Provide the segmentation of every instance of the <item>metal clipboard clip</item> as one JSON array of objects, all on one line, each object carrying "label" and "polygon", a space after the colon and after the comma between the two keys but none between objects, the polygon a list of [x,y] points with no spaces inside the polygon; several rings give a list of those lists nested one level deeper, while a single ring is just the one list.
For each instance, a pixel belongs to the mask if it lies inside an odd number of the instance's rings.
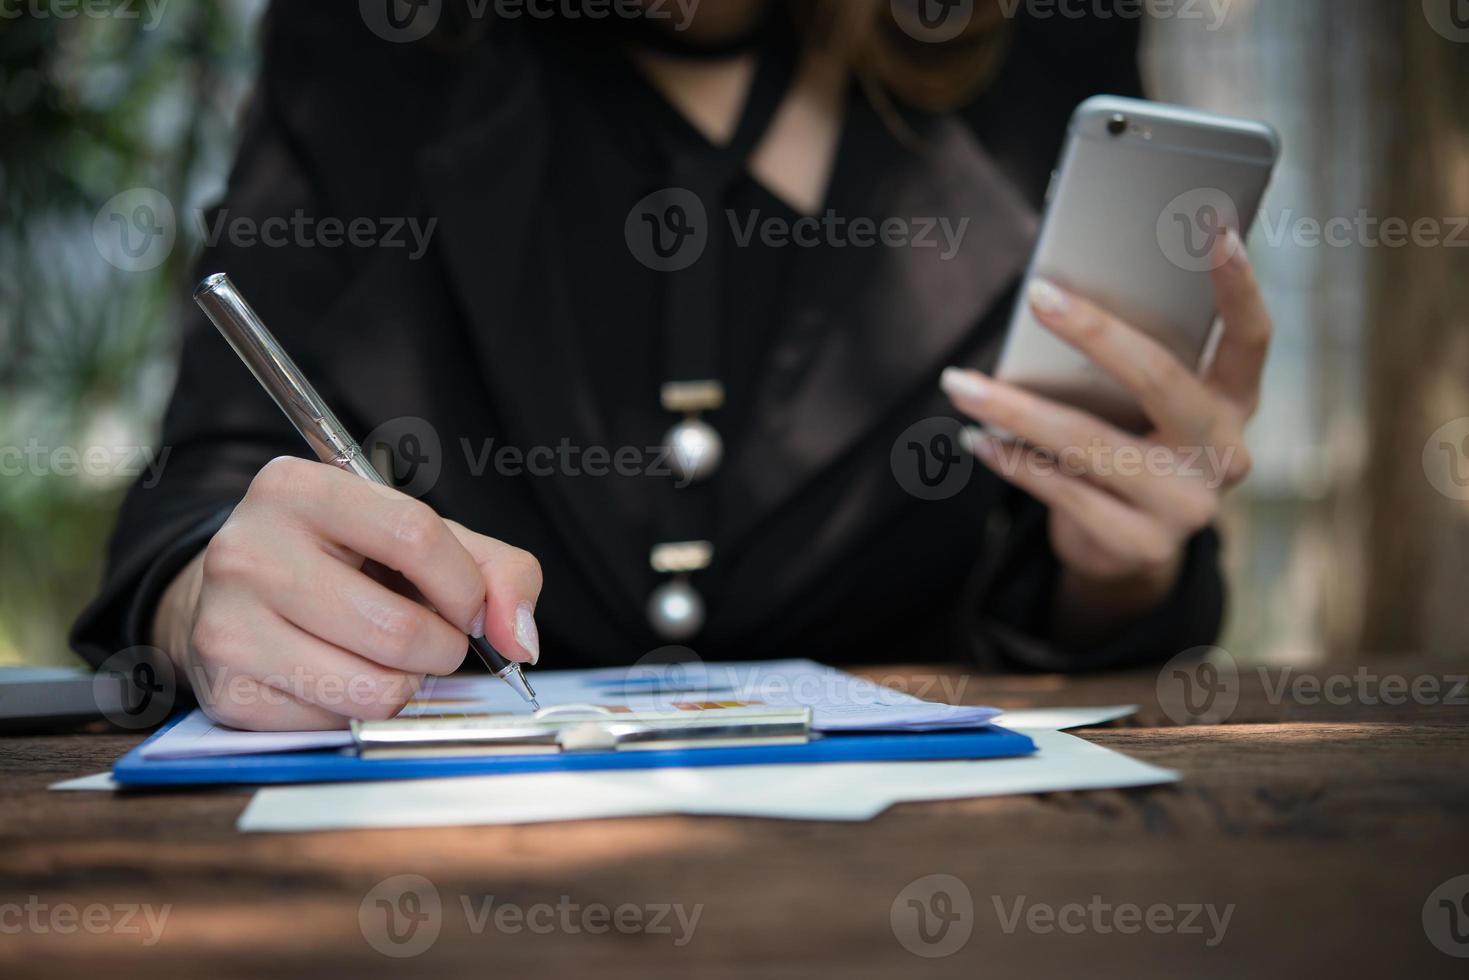
[{"label": "metal clipboard clip", "polygon": [[551,707],[531,715],[400,718],[383,721],[354,721],[350,727],[360,755],[367,758],[521,755],[585,752],[665,750],[716,747],[804,744],[811,739],[811,708],[734,707],[698,711],[618,712],[587,704]]}]

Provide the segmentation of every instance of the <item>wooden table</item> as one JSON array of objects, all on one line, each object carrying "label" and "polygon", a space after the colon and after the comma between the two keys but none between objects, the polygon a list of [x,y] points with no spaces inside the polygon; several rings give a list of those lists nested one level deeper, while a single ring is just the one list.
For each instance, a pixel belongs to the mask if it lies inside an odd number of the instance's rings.
[{"label": "wooden table", "polygon": [[[1160,705],[1156,672],[1093,678],[968,676],[948,668],[868,671],[915,689],[1005,706],[1139,703],[1144,709],[1129,725],[1086,731],[1087,739],[1186,774],[1174,787],[904,805],[860,824],[668,817],[520,827],[240,836],[233,825],[249,797],[243,792],[47,793],[50,781],[101,771],[139,739],[125,734],[0,738],[0,974],[6,977],[423,976],[551,977],[740,976],[761,973],[887,978],[915,973],[972,977],[1469,977],[1469,963],[1437,948],[1469,956],[1469,900],[1453,932],[1441,898],[1461,898],[1469,883],[1439,887],[1469,872],[1469,710],[1452,665],[1389,661],[1314,673],[1337,684],[1315,698],[1294,674],[1241,672],[1238,705],[1220,725],[1178,725]],[[383,880],[407,873],[428,878],[441,902],[438,939],[415,958],[389,958],[369,943],[358,912],[399,887]],[[1441,678],[1431,704],[1371,705],[1388,675]],[[429,934],[404,930],[388,939],[373,925],[371,939],[398,953]],[[126,906],[167,915],[157,939],[141,912],[122,922]]]}]

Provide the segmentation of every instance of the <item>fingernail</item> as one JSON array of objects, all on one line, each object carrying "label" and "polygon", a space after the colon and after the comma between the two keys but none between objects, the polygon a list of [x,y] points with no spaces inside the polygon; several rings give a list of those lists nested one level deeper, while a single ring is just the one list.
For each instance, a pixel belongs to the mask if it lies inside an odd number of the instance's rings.
[{"label": "fingernail", "polygon": [[942,390],[952,397],[976,401],[985,399],[988,394],[988,386],[982,377],[975,372],[949,366],[942,373],[940,383]]},{"label": "fingernail", "polygon": [[1047,280],[1036,278],[1031,281],[1027,291],[1029,301],[1033,308],[1043,314],[1059,316],[1064,314],[1070,309],[1070,300],[1065,292]]},{"label": "fingernail", "polygon": [[1227,229],[1222,244],[1225,254],[1225,265],[1236,265],[1244,259],[1246,254],[1243,242],[1237,230],[1231,227]]},{"label": "fingernail", "polygon": [[523,602],[517,607],[514,630],[516,640],[529,656],[529,663],[533,665],[537,664],[540,652],[538,630],[531,605],[527,602]]},{"label": "fingernail", "polygon": [[470,637],[475,638],[483,638],[485,635],[485,626],[487,614],[487,605],[482,604],[481,608],[472,621],[470,625],[469,632]]}]

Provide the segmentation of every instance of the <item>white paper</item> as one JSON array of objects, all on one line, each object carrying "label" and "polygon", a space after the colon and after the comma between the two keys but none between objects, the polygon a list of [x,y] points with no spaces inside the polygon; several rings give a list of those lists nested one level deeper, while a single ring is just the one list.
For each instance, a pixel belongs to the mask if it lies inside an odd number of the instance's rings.
[{"label": "white paper", "polygon": [[54,791],[114,791],[119,788],[118,784],[113,780],[110,771],[68,780],[49,785],[48,789]]},{"label": "white paper", "polygon": [[895,802],[949,799],[1094,789],[1115,789],[1175,782],[1182,778],[1178,772],[1153,766],[1065,732],[1034,729],[1025,733],[1036,743],[1037,753],[1025,757],[973,761],[921,763],[922,772],[897,769],[885,775],[883,791],[895,795]]},{"label": "white paper", "polygon": [[504,824],[663,814],[741,815],[788,819],[860,821],[873,818],[895,803],[1088,789],[1125,788],[1177,781],[1179,773],[1155,767],[1065,733],[1038,728],[1028,732],[1039,750],[1028,757],[969,761],[854,763],[532,774],[261,789],[241,816],[238,826],[241,831],[270,832]]},{"label": "white paper", "polygon": [[243,732],[214,722],[200,710],[196,709],[175,726],[160,737],[143,745],[141,756],[148,760],[193,758],[244,754],[269,753],[346,747],[353,744],[352,733],[345,731],[309,732]]},{"label": "white paper", "polygon": [[1037,729],[1057,731],[1096,726],[1130,716],[1137,712],[1138,705],[1120,705],[1116,706],[1081,707],[1058,707],[1008,710],[992,720],[993,724],[1012,729],[1026,731]]},{"label": "white paper", "polygon": [[[814,731],[828,732],[979,727],[994,717],[999,710],[983,706],[956,706],[925,701],[851,674],[804,659],[730,664],[648,664],[602,669],[536,673],[532,678],[542,705],[593,704],[636,711],[715,710],[721,706],[812,707]],[[405,717],[451,714],[530,714],[530,710],[502,681],[485,675],[463,675],[434,680],[401,715]]]},{"label": "white paper", "polygon": [[634,781],[616,778],[626,775],[625,771],[497,776],[492,787],[475,785],[486,781],[485,777],[400,781],[395,789],[389,782],[365,782],[261,789],[238,820],[239,830],[282,831],[395,827],[426,827],[543,822],[639,815],[667,812]]},{"label": "white paper", "polygon": [[[955,706],[928,702],[806,659],[742,664],[664,664],[534,674],[533,681],[543,707],[590,704],[635,711],[672,710],[716,710],[720,707],[757,704],[775,707],[806,706],[813,708],[813,729],[820,732],[863,731],[917,731],[977,727],[988,723],[999,711],[985,706]],[[198,710],[142,749],[144,759],[172,759],[340,748],[354,744],[350,732],[245,732],[218,725]],[[489,674],[432,678],[399,717],[530,714],[532,710],[503,682]]]}]

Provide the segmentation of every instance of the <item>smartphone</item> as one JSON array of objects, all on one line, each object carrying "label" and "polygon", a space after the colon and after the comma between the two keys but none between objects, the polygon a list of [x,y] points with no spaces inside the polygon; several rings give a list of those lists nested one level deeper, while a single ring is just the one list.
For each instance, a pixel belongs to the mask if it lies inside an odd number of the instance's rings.
[{"label": "smartphone", "polygon": [[[1230,226],[1245,240],[1279,155],[1279,136],[1264,123],[1170,105],[1102,95],[1083,102],[1073,114],[1061,160],[1052,177],[1042,229],[1025,278],[1042,277],[1096,303],[1153,337],[1189,367],[1201,367],[1217,321],[1210,271],[1218,262],[1217,242]],[[1091,360],[1037,323],[1021,293],[995,373],[995,377],[1093,413],[1129,431],[1143,431],[1149,424],[1133,397]]]}]

